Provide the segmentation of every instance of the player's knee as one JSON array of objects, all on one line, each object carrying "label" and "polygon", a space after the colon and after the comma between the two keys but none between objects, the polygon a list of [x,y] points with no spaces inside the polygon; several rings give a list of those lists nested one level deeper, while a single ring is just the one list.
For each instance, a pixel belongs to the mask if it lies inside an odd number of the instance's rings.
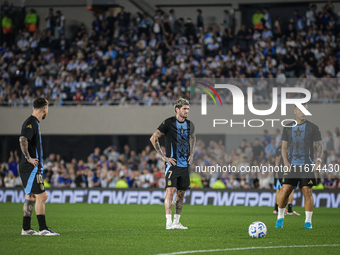
[{"label": "player's knee", "polygon": [[309,198],[313,197],[312,194],[313,193],[309,190],[303,190],[303,192],[302,192],[304,196],[305,199],[309,199]]},{"label": "player's knee", "polygon": [[173,196],[175,192],[176,188],[174,187],[169,187],[168,189],[167,187],[166,193],[171,196]]}]

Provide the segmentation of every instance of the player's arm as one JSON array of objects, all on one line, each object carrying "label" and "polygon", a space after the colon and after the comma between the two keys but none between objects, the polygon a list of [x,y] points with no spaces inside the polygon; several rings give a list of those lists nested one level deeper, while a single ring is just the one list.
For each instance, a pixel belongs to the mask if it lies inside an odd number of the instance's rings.
[{"label": "player's arm", "polygon": [[275,166],[279,166],[280,156],[276,156],[275,161]]},{"label": "player's arm", "polygon": [[[275,158],[275,166],[277,166],[278,168],[279,164],[281,155],[278,156],[278,154]],[[275,178],[278,178],[278,172],[275,173]]]},{"label": "player's arm", "polygon": [[290,170],[291,166],[288,160],[288,141],[286,141],[282,140],[281,155],[283,159],[284,165],[289,168]]},{"label": "player's arm", "polygon": [[159,138],[164,135],[161,131],[157,129],[153,134],[150,139],[151,142],[157,153],[161,156],[163,161],[166,162],[170,163],[172,165],[176,165],[176,159],[166,157],[161,149],[160,143],[159,142]]},{"label": "player's arm", "polygon": [[189,166],[190,165],[191,165],[193,159],[194,153],[196,142],[196,137],[194,133],[192,134],[191,134],[189,139],[190,145],[190,155],[188,159]]},{"label": "player's arm", "polygon": [[323,141],[321,140],[317,141],[314,142],[314,146],[316,153],[316,157],[317,159],[315,163],[315,168],[313,169],[317,170],[315,172],[319,169],[322,162],[323,150]]},{"label": "player's arm", "polygon": [[35,166],[38,166],[38,159],[34,158],[31,158],[31,157],[28,151],[28,139],[24,136],[20,136],[19,141],[21,150],[24,156],[28,162]]}]

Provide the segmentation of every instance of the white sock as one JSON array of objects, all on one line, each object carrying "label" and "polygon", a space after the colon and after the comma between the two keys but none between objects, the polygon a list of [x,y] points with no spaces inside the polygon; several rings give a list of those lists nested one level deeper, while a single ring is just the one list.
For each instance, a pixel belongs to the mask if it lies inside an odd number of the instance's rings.
[{"label": "white sock", "polygon": [[171,224],[172,222],[172,215],[170,214],[166,214],[166,222],[167,224]]},{"label": "white sock", "polygon": [[278,215],[277,219],[285,218],[284,217],[285,208],[278,208]]},{"label": "white sock", "polygon": [[180,215],[179,214],[175,214],[174,217],[174,224],[178,224],[179,223]]},{"label": "white sock", "polygon": [[305,211],[306,218],[305,221],[306,222],[312,223],[312,217],[313,211]]}]

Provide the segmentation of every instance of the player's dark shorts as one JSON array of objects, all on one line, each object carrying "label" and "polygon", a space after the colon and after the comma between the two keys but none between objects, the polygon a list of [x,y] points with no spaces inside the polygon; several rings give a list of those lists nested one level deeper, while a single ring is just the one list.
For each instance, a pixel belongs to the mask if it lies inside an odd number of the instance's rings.
[{"label": "player's dark shorts", "polygon": [[274,178],[274,185],[273,189],[275,190],[283,188],[282,187],[282,178]]},{"label": "player's dark shorts", "polygon": [[25,192],[27,195],[32,194],[40,194],[44,192],[45,191],[42,174],[40,170],[38,170],[38,167],[34,167],[29,163],[28,162],[24,163],[21,161],[19,165],[19,171],[22,182]]},{"label": "player's dark shorts", "polygon": [[288,172],[284,173],[282,180],[282,185],[285,184],[289,184],[293,186],[297,186],[298,182],[300,185],[300,187],[307,186],[314,186],[316,185],[316,181],[314,172],[300,172],[299,168],[303,169],[304,166],[296,166],[297,171],[294,171],[294,166],[292,166],[291,172]]},{"label": "player's dark shorts", "polygon": [[179,190],[186,190],[190,188],[190,183],[189,168],[187,167],[169,166],[169,163],[166,163],[166,175],[165,173],[166,188],[169,187],[176,187],[178,191]]}]

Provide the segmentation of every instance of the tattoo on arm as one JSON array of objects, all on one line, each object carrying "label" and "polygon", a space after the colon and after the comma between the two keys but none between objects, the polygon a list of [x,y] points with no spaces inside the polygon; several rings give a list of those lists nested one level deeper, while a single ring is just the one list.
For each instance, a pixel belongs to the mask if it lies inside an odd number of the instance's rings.
[{"label": "tattoo on arm", "polygon": [[151,138],[150,139],[150,140],[152,143],[154,147],[158,154],[159,153],[162,157],[166,156],[163,154],[163,150],[162,152],[159,141],[159,138],[164,135],[164,134],[157,129],[153,134]]},{"label": "tattoo on arm", "polygon": [[190,155],[193,156],[196,142],[196,138],[195,134],[191,134],[193,135],[190,135]]},{"label": "tattoo on arm", "polygon": [[178,190],[177,192],[176,199],[176,203],[175,201],[176,206],[175,210],[176,214],[180,214],[183,206],[183,202],[185,191],[183,190]]},{"label": "tattoo on arm", "polygon": [[20,145],[20,147],[23,154],[26,159],[29,159],[30,157],[28,150],[28,139],[26,137],[22,136],[21,135],[19,139]]},{"label": "tattoo on arm", "polygon": [[316,149],[316,152],[317,158],[322,158],[323,152],[323,142],[321,141],[317,141],[313,143],[315,144],[314,145]]}]

